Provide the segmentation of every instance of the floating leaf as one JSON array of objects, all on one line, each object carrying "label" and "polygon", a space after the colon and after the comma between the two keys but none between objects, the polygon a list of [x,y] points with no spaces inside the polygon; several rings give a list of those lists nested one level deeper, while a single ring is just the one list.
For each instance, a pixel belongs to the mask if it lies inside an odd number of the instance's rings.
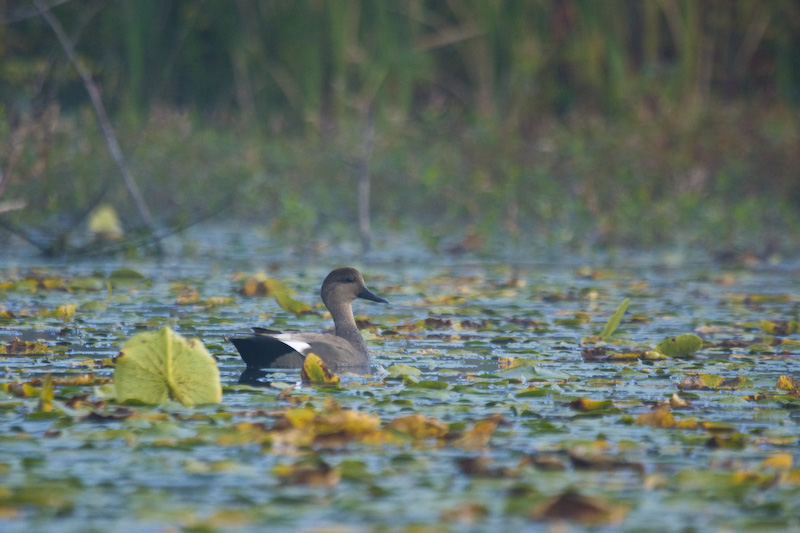
[{"label": "floating leaf", "polygon": [[45,344],[29,341],[24,341],[16,340],[4,346],[4,353],[7,355],[37,355],[51,353],[53,352],[53,348]]},{"label": "floating leaf", "polygon": [[606,349],[603,347],[594,347],[581,350],[581,355],[585,361],[594,361],[603,360],[607,358]]},{"label": "floating leaf", "polygon": [[463,448],[470,449],[480,448],[486,446],[489,442],[492,435],[501,421],[501,417],[497,416],[493,416],[483,420],[478,420],[473,427],[473,428],[466,432],[454,442],[456,445]]},{"label": "floating leaf", "polygon": [[608,320],[599,336],[604,339],[610,337],[620,324],[629,302],[629,298],[626,298],[618,307],[616,311]]},{"label": "floating leaf", "polygon": [[421,375],[421,370],[417,368],[407,365],[403,364],[395,364],[390,366],[386,369],[389,374],[389,377],[417,376]]},{"label": "floating leaf", "polygon": [[418,414],[414,414],[395,419],[386,424],[386,428],[392,430],[408,434],[415,439],[424,439],[442,437],[448,432],[448,428],[447,424],[437,419],[428,417]]},{"label": "floating leaf", "polygon": [[726,379],[721,376],[704,373],[686,375],[683,380],[678,384],[678,388],[682,390],[728,390],[744,388],[753,386],[752,381],[742,376]]},{"label": "floating leaf", "polygon": [[623,506],[613,505],[599,499],[581,495],[575,492],[568,491],[561,495],[551,499],[537,507],[530,517],[536,520],[557,521],[568,521],[575,522],[588,526],[595,526],[612,523],[620,523],[627,513],[627,509]]},{"label": "floating leaf", "polygon": [[139,283],[146,279],[144,275],[132,269],[126,268],[122,268],[114,271],[109,275],[109,281],[114,285],[127,285]]},{"label": "floating leaf", "polygon": [[516,394],[516,397],[524,398],[525,397],[539,397],[556,394],[556,392],[550,388],[538,387],[528,387],[528,388]]},{"label": "floating leaf", "polygon": [[792,391],[800,391],[800,379],[791,377],[787,375],[781,375],[778,379],[776,386],[778,389]]},{"label": "floating leaf", "polygon": [[790,335],[798,332],[798,321],[794,320],[790,321],[777,321],[761,320],[759,324],[763,332],[772,335]]},{"label": "floating leaf", "polygon": [[301,372],[301,379],[306,382],[317,383],[334,384],[339,383],[340,377],[332,372],[326,363],[315,354],[311,353],[306,356]]},{"label": "floating leaf", "polygon": [[295,485],[305,485],[327,487],[331,487],[337,484],[341,478],[340,472],[338,468],[331,467],[328,463],[317,457],[314,457],[310,460],[302,460],[292,465],[277,465],[272,471],[283,483]]},{"label": "floating leaf", "polygon": [[664,428],[675,427],[675,420],[671,411],[662,407],[658,407],[649,412],[640,414],[636,419],[636,423],[640,425],[648,425],[654,427]]},{"label": "floating leaf", "polygon": [[729,435],[714,435],[707,441],[706,446],[715,449],[742,449],[746,447],[749,441],[749,439],[747,435],[740,433],[734,433]]},{"label": "floating leaf", "polygon": [[508,344],[517,342],[517,339],[515,337],[507,336],[498,336],[500,337],[495,337],[490,340],[491,343],[504,345],[502,344]]},{"label": "floating leaf", "polygon": [[414,386],[422,388],[430,389],[435,390],[444,390],[449,388],[449,384],[445,382],[441,381],[433,380],[422,380],[415,383],[414,382]]},{"label": "floating leaf", "polygon": [[39,313],[39,316],[50,318],[56,318],[65,320],[69,320],[73,318],[76,312],[77,308],[77,304],[66,304],[57,307],[52,310],[45,310]]},{"label": "floating leaf", "polygon": [[175,400],[187,406],[220,402],[222,393],[219,373],[215,359],[210,355],[199,339],[186,339],[173,331],[168,326],[156,331],[139,333],[126,342],[116,360],[116,366],[114,374],[117,398],[119,402],[134,400],[150,404],[159,404],[171,399]]},{"label": "floating leaf", "polygon": [[781,453],[764,458],[761,463],[762,468],[780,470],[790,470],[793,466],[793,457],[791,453]]},{"label": "floating leaf", "polygon": [[643,357],[644,352],[640,351],[633,352],[614,352],[608,356],[608,360],[614,362],[631,362],[636,361]]},{"label": "floating leaf", "polygon": [[570,328],[577,328],[583,324],[591,321],[591,318],[589,314],[584,312],[575,313],[574,317],[568,318],[561,318],[554,320],[555,324]]},{"label": "floating leaf", "polygon": [[665,339],[659,343],[654,349],[658,352],[670,356],[683,356],[692,354],[702,348],[703,342],[701,338],[693,334],[684,334]]},{"label": "floating leaf", "polygon": [[614,410],[613,400],[595,400],[584,397],[580,397],[572,401],[569,404],[572,409],[586,412]]}]

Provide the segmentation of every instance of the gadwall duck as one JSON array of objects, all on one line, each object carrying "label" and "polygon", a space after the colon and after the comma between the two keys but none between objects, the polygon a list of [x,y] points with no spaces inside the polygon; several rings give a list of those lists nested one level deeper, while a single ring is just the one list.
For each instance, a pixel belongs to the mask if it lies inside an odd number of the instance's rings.
[{"label": "gadwall duck", "polygon": [[389,303],[386,299],[377,296],[368,289],[360,272],[353,268],[346,267],[333,270],[322,283],[321,294],[322,300],[332,317],[335,327],[335,334],[272,331],[261,328],[253,328],[255,335],[241,338],[229,338],[249,368],[302,368],[306,355],[313,353],[320,357],[325,363],[332,367],[363,367],[369,365],[369,352],[356,324],[350,303],[357,298],[384,303]]}]

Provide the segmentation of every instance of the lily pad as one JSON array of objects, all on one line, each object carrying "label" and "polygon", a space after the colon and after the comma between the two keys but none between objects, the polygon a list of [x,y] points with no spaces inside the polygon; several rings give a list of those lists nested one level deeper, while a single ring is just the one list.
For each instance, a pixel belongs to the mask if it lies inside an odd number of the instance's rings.
[{"label": "lily pad", "polygon": [[220,403],[222,393],[219,372],[215,359],[210,355],[201,341],[197,339],[186,339],[173,331],[168,326],[156,331],[139,333],[126,342],[116,360],[116,366],[114,376],[118,402],[133,400],[148,404],[159,404],[174,399],[187,407],[201,404]]},{"label": "lily pad", "polygon": [[325,362],[315,354],[311,353],[306,356],[301,372],[301,377],[303,381],[315,383],[325,383],[332,384],[339,383],[340,379],[339,376],[333,373]]},{"label": "lily pad", "polygon": [[401,364],[395,364],[390,366],[386,369],[389,374],[389,377],[418,376],[421,374],[421,370],[415,367],[409,365]]},{"label": "lily pad", "polygon": [[655,348],[656,351],[662,354],[670,356],[680,356],[691,355],[703,347],[703,341],[699,336],[692,334],[683,334],[674,337],[670,337],[661,341]]}]

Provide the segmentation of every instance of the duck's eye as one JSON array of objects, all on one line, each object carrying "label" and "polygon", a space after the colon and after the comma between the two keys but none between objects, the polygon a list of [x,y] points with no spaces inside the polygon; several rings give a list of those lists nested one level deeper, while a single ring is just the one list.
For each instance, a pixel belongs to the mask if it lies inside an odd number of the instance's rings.
[{"label": "duck's eye", "polygon": [[345,284],[346,283],[355,283],[355,279],[350,277],[348,277],[344,279]]}]

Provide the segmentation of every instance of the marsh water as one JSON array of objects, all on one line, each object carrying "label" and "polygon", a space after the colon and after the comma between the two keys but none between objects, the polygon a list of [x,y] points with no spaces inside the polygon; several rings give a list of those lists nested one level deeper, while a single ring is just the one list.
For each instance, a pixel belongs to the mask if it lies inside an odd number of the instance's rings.
[{"label": "marsh water", "polygon": [[[0,350],[19,338],[48,346],[37,353],[0,355],[0,463],[0,531],[334,530],[352,531],[545,530],[561,520],[580,526],[631,530],[800,529],[800,411],[797,391],[777,387],[780,376],[800,378],[800,336],[791,325],[800,308],[800,263],[787,257],[723,266],[701,252],[535,253],[521,247],[491,256],[439,254],[399,240],[361,257],[355,247],[333,245],[313,253],[296,253],[259,235],[211,228],[173,239],[164,258],[45,260],[20,248],[0,253]],[[318,295],[320,282],[333,267],[358,266],[372,291],[390,300],[388,305],[357,301],[354,307],[373,357],[371,375],[342,375],[340,387],[328,388],[301,383],[299,371],[246,372],[227,337],[254,324],[274,329],[331,330]],[[217,359],[224,389],[222,404],[188,409],[177,404],[117,406],[113,399],[113,360],[124,341],[138,332],[167,325],[186,337],[198,337]],[[379,419],[381,428],[401,417],[418,414],[446,425],[449,437],[370,440],[346,435],[334,442],[288,445],[248,437],[253,427],[272,430],[280,413],[300,405],[322,414],[330,403]],[[316,313],[298,316],[282,309],[271,296],[243,296],[242,279],[259,271],[288,284]],[[693,332],[705,341],[702,350],[681,357],[589,357],[583,349],[606,345],[609,353],[651,350],[661,339]],[[631,298],[627,313],[610,340],[595,337],[624,298]],[[46,375],[57,378],[53,410],[44,412],[35,390]],[[745,379],[715,387],[687,387],[685,379],[696,374]],[[670,409],[676,424],[651,423],[644,416],[660,404]],[[584,514],[559,511],[553,501],[578,494]],[[491,438],[464,439],[483,421],[492,421]],[[580,397],[605,403],[588,409],[575,402]],[[76,310],[61,317],[56,309],[74,304]],[[89,374],[85,383],[68,379]]]}]

